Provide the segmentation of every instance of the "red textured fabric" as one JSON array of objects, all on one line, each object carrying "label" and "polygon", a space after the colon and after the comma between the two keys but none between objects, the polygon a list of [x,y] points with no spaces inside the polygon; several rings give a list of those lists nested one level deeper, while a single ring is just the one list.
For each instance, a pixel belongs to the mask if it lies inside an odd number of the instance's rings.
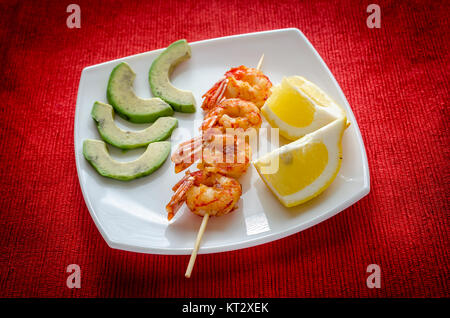
[{"label": "red textured fabric", "polygon": [[[381,9],[381,29],[369,29],[366,25],[368,1],[310,1],[207,1],[75,1],[81,8],[81,29],[66,28],[66,7],[74,1],[2,1],[0,8],[1,81],[0,92],[1,169],[0,190],[0,297],[432,297],[449,297],[449,82],[449,7],[447,1],[377,1]],[[308,37],[330,68],[345,93],[358,121],[366,146],[371,174],[371,191],[368,196],[336,216],[308,230],[268,244],[237,251],[199,256],[192,278],[187,281],[183,276],[189,256],[146,255],[110,249],[95,226],[84,203],[77,177],[74,157],[73,126],[78,83],[83,67],[118,58],[163,47],[180,38],[195,41],[223,36],[281,28],[297,27]],[[73,263],[80,264],[82,272],[81,289],[66,288],[66,266]],[[370,289],[366,287],[367,266],[374,263],[381,266],[381,289]]]}]

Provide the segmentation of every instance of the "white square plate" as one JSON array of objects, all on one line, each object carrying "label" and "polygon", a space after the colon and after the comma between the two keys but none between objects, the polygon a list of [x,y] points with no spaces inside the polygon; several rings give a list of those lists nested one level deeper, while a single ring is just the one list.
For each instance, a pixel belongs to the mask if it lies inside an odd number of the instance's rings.
[{"label": "white square plate", "polygon": [[[171,77],[172,83],[179,88],[191,90],[196,98],[198,111],[194,114],[174,113],[184,134],[175,132],[171,137],[173,147],[183,140],[198,134],[198,128],[204,115],[200,107],[202,95],[231,67],[242,65],[255,67],[261,55],[265,55],[262,69],[275,85],[280,83],[283,76],[300,75],[317,84],[344,108],[351,124],[343,136],[343,162],[337,177],[331,186],[321,195],[305,204],[289,209],[283,206],[262,182],[253,166],[240,178],[243,188],[243,194],[237,210],[225,216],[210,219],[198,253],[221,252],[253,246],[285,237],[310,227],[331,217],[364,197],[370,191],[370,177],[365,149],[357,123],[345,96],[327,66],[307,39],[298,29],[282,29],[278,30],[226,37],[190,43],[192,50],[192,58],[177,67]],[[75,153],[78,176],[84,198],[93,220],[110,247],[137,252],[161,254],[190,254],[202,219],[189,212],[186,206],[180,209],[175,218],[168,222],[165,206],[172,196],[171,188],[184,174],[175,175],[173,163],[168,159],[161,168],[149,176],[129,182],[123,182],[101,177],[84,158],[82,152],[83,140],[90,138],[101,139],[90,114],[94,101],[106,101],[106,89],[109,76],[112,70],[119,62],[126,61],[136,73],[134,88],[138,96],[151,98],[148,80],[148,71],[153,60],[161,53],[161,49],[124,58],[88,67],[82,71],[78,93],[75,118]],[[143,149],[132,150],[125,153],[113,147],[109,147],[112,156],[118,160],[132,160],[142,153]],[[116,116],[117,125],[131,129],[141,129],[149,125],[131,124]]]}]

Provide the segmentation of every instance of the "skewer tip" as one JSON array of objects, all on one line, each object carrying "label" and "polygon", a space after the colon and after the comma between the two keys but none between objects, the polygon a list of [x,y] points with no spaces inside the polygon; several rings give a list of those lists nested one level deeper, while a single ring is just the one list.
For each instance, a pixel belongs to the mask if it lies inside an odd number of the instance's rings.
[{"label": "skewer tip", "polygon": [[260,70],[264,59],[264,55],[263,53],[259,61],[256,69],[259,70]]},{"label": "skewer tip", "polygon": [[200,247],[200,243],[206,228],[207,223],[209,218],[209,214],[207,212],[203,217],[203,219],[199,230],[197,236],[193,251],[192,252],[185,275],[186,278],[190,278],[195,262],[199,247]]}]

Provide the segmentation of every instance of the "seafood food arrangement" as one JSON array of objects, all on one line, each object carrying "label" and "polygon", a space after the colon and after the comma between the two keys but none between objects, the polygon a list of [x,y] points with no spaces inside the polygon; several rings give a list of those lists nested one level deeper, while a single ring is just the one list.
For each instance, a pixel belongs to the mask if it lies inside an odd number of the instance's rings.
[{"label": "seafood food arrangement", "polygon": [[[349,124],[344,110],[318,86],[301,76],[285,76],[280,84],[273,85],[268,76],[261,71],[264,54],[255,68],[242,65],[228,70],[203,96],[201,107],[205,114],[199,129],[199,135],[180,143],[170,156],[176,174],[185,173],[173,187],[172,197],[167,199],[166,211],[169,223],[184,204],[193,213],[203,218],[185,275],[190,278],[203,234],[210,217],[226,215],[236,209],[243,191],[239,179],[253,165],[262,180],[283,206],[292,207],[308,201],[322,193],[334,180],[340,168],[342,159],[342,137]],[[130,180],[151,174],[165,162],[170,153],[170,142],[166,140],[179,123],[173,116],[176,112],[192,113],[196,111],[195,99],[192,92],[176,88],[170,81],[170,74],[176,65],[192,56],[189,45],[184,39],[173,43],[155,59],[149,70],[149,84],[153,97],[145,99],[138,97],[133,90],[134,72],[127,63],[119,63],[110,74],[107,90],[108,104],[99,101],[95,102],[91,114],[102,140],[84,140],[83,154],[96,171],[103,176],[120,180]],[[255,159],[249,139],[250,135],[258,135],[263,119],[279,131],[280,135],[291,142]],[[129,162],[118,162],[109,155],[105,142],[121,149],[146,147],[146,151],[136,160]],[[153,123],[150,127],[140,131],[125,131],[114,124],[114,113],[133,123]],[[188,169],[197,162],[195,172]]]}]

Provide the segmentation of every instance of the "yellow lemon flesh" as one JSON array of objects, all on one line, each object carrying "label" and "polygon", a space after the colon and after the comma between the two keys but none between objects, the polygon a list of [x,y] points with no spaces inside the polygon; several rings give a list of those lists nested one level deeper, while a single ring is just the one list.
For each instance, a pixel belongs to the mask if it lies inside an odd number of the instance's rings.
[{"label": "yellow lemon flesh", "polygon": [[253,163],[258,172],[265,183],[281,202],[285,207],[291,207],[302,203],[309,200],[323,192],[332,182],[335,178],[340,168],[342,157],[342,150],[341,143],[342,137],[347,125],[346,117],[342,117],[337,119],[325,126],[315,131],[260,158]]},{"label": "yellow lemon flesh", "polygon": [[329,97],[318,86],[302,77],[297,76],[283,78],[282,83],[274,87],[271,95],[261,110],[262,114],[271,125],[280,129],[280,134],[287,139],[294,140],[323,127],[332,122],[338,118],[345,116],[345,112]]},{"label": "yellow lemon flesh", "polygon": [[[275,90],[271,96],[272,96],[268,103],[270,110],[275,114],[283,121],[289,125],[296,127],[304,127],[310,125],[314,119],[315,109],[315,105],[299,90],[283,81],[281,85],[281,89]],[[290,106],[295,105],[295,108]]]},{"label": "yellow lemon flesh", "polygon": [[[294,149],[289,152],[280,154],[280,160],[279,169],[277,173],[265,175],[268,183],[272,184],[275,189],[279,194],[284,196],[293,194],[303,189],[310,184],[321,175],[328,162],[328,152],[326,147],[322,142],[306,144],[305,146],[298,149]],[[290,176],[294,176],[298,175],[298,170],[303,172],[301,176],[293,178]]]}]

